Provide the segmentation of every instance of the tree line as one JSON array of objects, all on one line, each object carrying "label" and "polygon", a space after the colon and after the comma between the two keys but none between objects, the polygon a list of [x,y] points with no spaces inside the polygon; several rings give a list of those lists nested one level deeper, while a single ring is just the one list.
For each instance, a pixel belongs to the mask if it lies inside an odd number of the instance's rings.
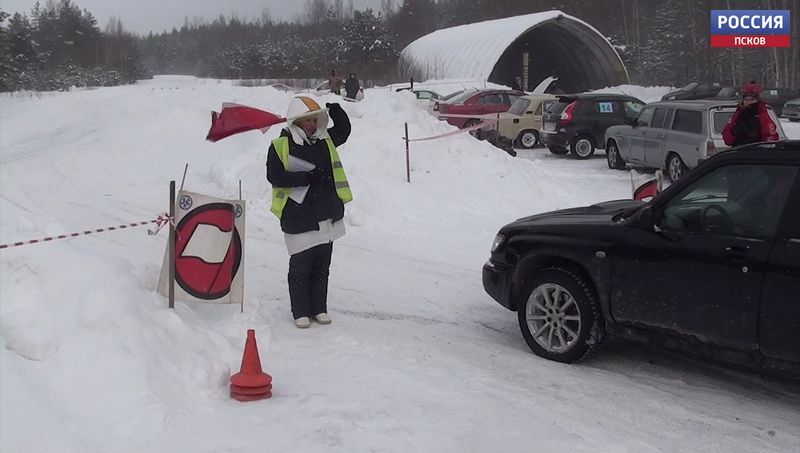
[{"label": "tree line", "polygon": [[138,79],[147,77],[149,73],[144,65],[137,37],[124,30],[120,21],[113,18],[102,32],[98,27],[96,19],[89,11],[80,9],[72,0],[49,0],[43,7],[38,1],[29,13],[19,12],[12,14],[0,10],[0,41],[2,45],[2,72],[0,76],[0,91],[30,90],[65,90],[72,86],[108,86],[132,82]]},{"label": "tree line", "polygon": [[637,0],[383,0],[380,9],[355,10],[351,0],[306,0],[302,13],[290,21],[273,19],[266,8],[258,18],[220,17],[212,20],[194,19],[167,32],[137,36],[125,30],[120,19],[112,19],[102,32],[90,12],[81,9],[71,0],[50,1],[42,8],[38,3],[29,14],[0,12],[3,50],[2,90],[29,89],[57,89],[71,85],[86,86],[124,83],[153,74],[185,74],[218,78],[323,78],[334,67],[341,73],[356,72],[362,78],[397,82],[396,64],[400,51],[413,40],[441,28],[535,12],[557,9],[587,22],[608,38],[626,64],[632,83],[644,85],[680,85],[695,80],[740,84],[754,78],[764,85],[797,87],[800,82],[800,18],[797,12],[791,16],[792,44],[788,49],[710,49],[710,10],[715,9],[790,9],[794,0],[671,0],[659,2]]}]

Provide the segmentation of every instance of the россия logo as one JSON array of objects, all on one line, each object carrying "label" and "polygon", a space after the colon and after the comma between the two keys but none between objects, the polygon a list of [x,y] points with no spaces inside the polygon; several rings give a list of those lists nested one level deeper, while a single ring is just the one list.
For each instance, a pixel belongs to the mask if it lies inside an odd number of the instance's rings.
[{"label": "\u0440\u043e\u0441\u0441\u0438\u044f logo", "polygon": [[747,48],[790,47],[790,10],[711,10],[711,47],[743,47]]}]

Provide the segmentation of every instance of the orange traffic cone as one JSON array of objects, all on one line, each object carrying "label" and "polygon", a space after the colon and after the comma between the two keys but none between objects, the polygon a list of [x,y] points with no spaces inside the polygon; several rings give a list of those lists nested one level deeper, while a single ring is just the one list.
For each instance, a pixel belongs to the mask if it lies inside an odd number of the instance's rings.
[{"label": "orange traffic cone", "polygon": [[247,331],[247,338],[240,371],[229,378],[231,382],[230,389],[231,398],[241,401],[253,401],[268,398],[272,396],[272,377],[262,371],[261,365],[256,342],[255,332],[252,328]]}]

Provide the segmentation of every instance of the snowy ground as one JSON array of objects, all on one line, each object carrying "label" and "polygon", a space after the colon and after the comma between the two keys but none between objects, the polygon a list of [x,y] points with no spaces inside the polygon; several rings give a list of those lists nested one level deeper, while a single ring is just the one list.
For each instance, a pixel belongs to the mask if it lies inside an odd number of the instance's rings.
[{"label": "snowy ground", "polygon": [[[495,231],[506,222],[536,212],[631,196],[628,173],[608,170],[603,155],[580,162],[538,150],[522,151],[517,159],[465,134],[445,140],[411,144],[412,184],[406,183],[402,124],[407,121],[413,138],[452,130],[416,107],[412,94],[368,89],[365,102],[344,105],[353,122],[353,135],[340,151],[356,199],[347,208],[348,235],[335,244],[328,306],[335,323],[300,331],[292,324],[285,280],[288,262],[277,220],[268,212],[269,186],[264,177],[265,146],[279,129],[238,135],[214,144],[204,142],[212,110],[229,100],[283,114],[290,95],[268,88],[241,88],[222,82],[182,77],[163,77],[133,86],[39,95],[4,95],[0,100],[0,242],[4,243],[149,219],[166,209],[169,179],[180,179],[185,162],[190,163],[186,189],[224,197],[234,196],[241,178],[248,205],[245,312],[234,306],[177,305],[173,312],[155,291],[167,235],[147,236],[143,227],[0,251],[1,388],[0,452],[259,452],[263,451],[418,452],[784,452],[800,450],[800,389],[796,386],[644,349],[624,342],[608,342],[595,360],[573,367],[536,358],[524,345],[513,314],[496,304],[482,289],[480,271]],[[263,367],[274,379],[273,398],[245,404],[228,399],[228,377],[238,370],[247,328],[256,328]],[[800,138],[799,125],[783,123],[790,137]]]}]

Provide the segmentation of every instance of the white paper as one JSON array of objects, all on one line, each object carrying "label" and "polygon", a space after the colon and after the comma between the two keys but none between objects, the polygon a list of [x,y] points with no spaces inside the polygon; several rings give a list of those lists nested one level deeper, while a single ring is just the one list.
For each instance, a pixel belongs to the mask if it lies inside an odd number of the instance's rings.
[{"label": "white paper", "polygon": [[[288,170],[293,172],[308,171],[313,170],[316,166],[309,162],[291,155],[288,155]],[[299,204],[303,202],[306,195],[310,187],[309,185],[301,186],[290,188],[290,198]]]}]

